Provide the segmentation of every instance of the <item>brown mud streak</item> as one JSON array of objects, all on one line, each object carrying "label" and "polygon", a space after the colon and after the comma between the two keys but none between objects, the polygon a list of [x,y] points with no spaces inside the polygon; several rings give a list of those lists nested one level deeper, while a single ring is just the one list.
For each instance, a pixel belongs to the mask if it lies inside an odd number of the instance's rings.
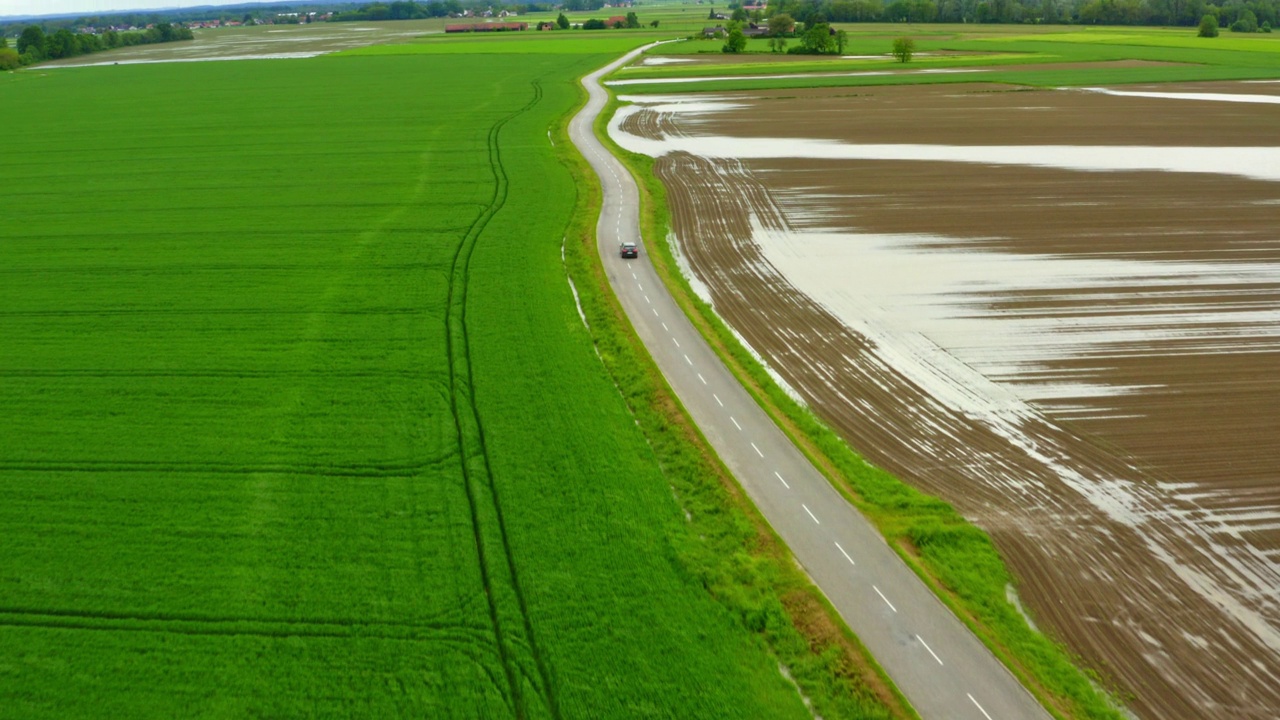
[{"label": "brown mud streak", "polygon": [[[1202,214],[1216,203],[1231,202],[1245,228],[1265,227],[1275,189],[1267,184],[1220,178],[1211,192],[1188,176],[1080,173],[936,164],[850,163],[834,168],[810,161],[739,164],[669,154],[654,166],[667,188],[673,228],[696,275],[708,287],[717,311],[822,416],[877,465],[950,502],[989,532],[1020,581],[1023,597],[1042,626],[1134,694],[1134,710],[1150,718],[1274,718],[1280,705],[1280,658],[1253,631],[1193,587],[1174,569],[1184,565],[1229,588],[1209,553],[1179,527],[1197,507],[1150,513],[1137,525],[1118,522],[992,428],[943,406],[873,355],[869,342],[789,284],[752,243],[751,216],[764,226],[786,226],[774,198],[798,188],[857,198],[821,221],[885,232],[934,232],[945,235],[990,234],[990,198],[1000,198],[1003,252],[1101,252],[1108,239],[1154,226],[1204,230],[1222,217]],[[1106,402],[1168,422],[1099,418],[1066,422],[1043,416],[1027,422],[1026,435],[1090,478],[1124,478],[1147,484],[1183,477],[1221,484],[1238,505],[1271,508],[1275,503],[1275,446],[1261,440],[1258,429],[1274,428],[1278,383],[1265,377],[1275,353],[1258,353],[1255,357],[1198,355],[1190,366],[1142,356],[1117,359],[1107,381],[1157,380],[1167,389]],[[865,138],[871,142],[932,142],[1008,143],[1009,127],[988,121],[988,107],[1046,105],[1067,99],[1064,113],[1029,113],[1017,142],[1102,144],[1080,121],[1099,112],[1101,96],[988,92],[988,103],[974,103],[958,121],[927,112],[956,90],[888,89],[893,115],[842,113],[839,126],[822,124],[812,105],[757,104],[750,112],[710,120],[714,133],[759,136],[761,127],[784,127],[804,137]],[[1153,129],[1162,143],[1212,144],[1196,116],[1232,130],[1211,136],[1229,144],[1272,144],[1267,127],[1239,107],[1191,107],[1166,128],[1150,105],[1138,103],[1130,130],[1111,136],[1114,143],[1151,144]],[[1163,239],[1157,250],[1172,258],[1213,258],[1217,249],[1192,231]],[[1259,260],[1275,260],[1280,248],[1255,237],[1209,236]],[[1109,196],[1132,200],[1082,211],[1037,200],[1049,190],[1091,202]],[[648,135],[682,132],[645,112],[629,118],[627,130]],[[1204,433],[1194,415],[1206,411],[1229,430]],[[1275,533],[1241,539],[1267,551],[1277,548]],[[1173,556],[1172,564],[1155,557],[1149,537]],[[1206,376],[1205,371],[1235,373],[1230,380]],[[1196,452],[1230,462],[1193,461]],[[1250,607],[1267,617],[1266,605]]]}]

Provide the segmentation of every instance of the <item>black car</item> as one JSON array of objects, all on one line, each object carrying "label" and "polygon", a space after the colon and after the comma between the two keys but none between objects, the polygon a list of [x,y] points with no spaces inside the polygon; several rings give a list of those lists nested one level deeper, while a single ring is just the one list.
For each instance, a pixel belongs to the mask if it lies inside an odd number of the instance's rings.
[{"label": "black car", "polygon": [[620,246],[620,254],[622,258],[638,258],[638,245],[634,242],[623,242]]}]

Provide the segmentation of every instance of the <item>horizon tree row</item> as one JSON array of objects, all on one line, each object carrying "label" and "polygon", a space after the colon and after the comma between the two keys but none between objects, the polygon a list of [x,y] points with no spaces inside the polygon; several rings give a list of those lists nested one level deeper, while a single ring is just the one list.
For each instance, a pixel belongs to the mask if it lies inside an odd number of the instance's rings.
[{"label": "horizon tree row", "polygon": [[[1224,28],[1251,16],[1257,26],[1275,27],[1280,16],[1280,0],[1227,0],[1220,5],[1204,0],[889,0],[772,0],[758,20],[774,14],[786,14],[807,25],[823,22],[998,23],[1013,23],[1182,26],[1195,28],[1205,15],[1212,15]],[[727,6],[737,15],[748,16],[739,2]]]},{"label": "horizon tree row", "polygon": [[162,22],[144,31],[134,32],[122,32],[108,30],[100,34],[86,33],[74,33],[65,27],[47,35],[39,25],[28,25],[17,39],[15,50],[0,44],[0,70],[7,70],[48,60],[64,59],[121,47],[170,42],[193,39],[193,34],[187,27]]}]

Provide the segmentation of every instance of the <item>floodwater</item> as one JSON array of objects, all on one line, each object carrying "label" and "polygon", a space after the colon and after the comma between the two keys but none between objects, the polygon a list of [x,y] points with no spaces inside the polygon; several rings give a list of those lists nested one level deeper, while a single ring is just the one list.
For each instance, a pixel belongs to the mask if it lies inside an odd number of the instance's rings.
[{"label": "floodwater", "polygon": [[986,72],[981,69],[928,69],[908,71],[869,71],[818,73],[721,76],[679,77],[611,80],[603,84],[610,86],[624,86],[654,84],[686,84],[733,80],[789,79],[802,78],[872,76],[903,74],[950,74]]},{"label": "floodwater", "polygon": [[1280,95],[1262,95],[1239,93],[1213,93],[1179,92],[1126,91],[1104,88],[1084,88],[1088,91],[1121,97],[1132,97],[1155,98],[1202,101],[1230,102],[1272,104],[1280,104]]},{"label": "floodwater", "polygon": [[875,464],[946,500],[989,532],[1019,579],[1019,593],[1038,626],[1063,641],[1126,694],[1142,718],[1280,717],[1280,445],[1280,380],[1273,375],[1280,358],[1280,152],[1274,103],[1238,100],[1261,95],[1257,84],[1199,83],[1132,88],[1114,92],[1018,91],[994,85],[801,90],[644,98],[615,117],[609,131],[624,148],[653,155],[673,213],[673,237],[700,293],[786,384]]},{"label": "floodwater", "polygon": [[54,68],[69,68],[90,67],[112,65],[126,65],[172,63],[277,59],[301,59],[315,57],[326,53],[329,51],[312,51],[308,52],[291,52],[199,57],[156,59],[129,59],[61,64],[47,66]]},{"label": "floodwater", "polygon": [[[1280,147],[1216,147],[1033,145],[982,145],[968,146],[907,144],[844,143],[827,139],[664,135],[649,137],[622,129],[627,119],[641,110],[653,114],[689,114],[700,117],[708,113],[736,109],[740,104],[693,99],[685,101],[623,107],[609,124],[611,137],[627,150],[656,157],[675,152],[685,152],[707,158],[734,159],[781,159],[929,161],[1049,167],[1081,171],[1149,171],[1232,174],[1261,180],[1280,181]],[[1272,102],[1280,101],[1280,96],[1249,96],[1221,94],[1221,98],[1268,97]],[[1155,94],[1138,94],[1146,98]]]},{"label": "floodwater", "polygon": [[293,26],[261,26],[193,30],[196,39],[190,41],[126,47],[86,56],[41,64],[41,68],[75,67],[183,62],[308,58],[352,48],[391,42],[404,42],[428,33],[441,32],[441,21],[397,21],[359,26],[330,23],[305,24]]}]

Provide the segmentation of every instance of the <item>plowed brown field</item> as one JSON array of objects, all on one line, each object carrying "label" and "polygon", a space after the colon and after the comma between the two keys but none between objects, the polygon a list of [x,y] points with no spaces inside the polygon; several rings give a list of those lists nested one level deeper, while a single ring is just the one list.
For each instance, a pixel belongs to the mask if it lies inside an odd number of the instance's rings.
[{"label": "plowed brown field", "polygon": [[[1020,580],[1020,591],[1038,624],[1133,694],[1132,708],[1143,718],[1276,718],[1280,713],[1280,387],[1274,370],[1280,362],[1280,184],[1236,172],[1094,171],[1035,166],[1036,150],[1029,161],[845,160],[807,156],[737,159],[672,151],[655,165],[668,190],[677,245],[717,310],[797,393],[872,462],[949,501],[990,534]],[[1115,147],[1227,148],[1276,146],[1280,105],[1122,97],[1079,91],[1022,91],[977,84],[781,91],[717,96],[725,105],[712,112],[640,111],[623,120],[622,131],[646,138],[761,138],[821,139],[890,145]],[[1280,83],[1198,84],[1158,90],[1276,96]]]}]

